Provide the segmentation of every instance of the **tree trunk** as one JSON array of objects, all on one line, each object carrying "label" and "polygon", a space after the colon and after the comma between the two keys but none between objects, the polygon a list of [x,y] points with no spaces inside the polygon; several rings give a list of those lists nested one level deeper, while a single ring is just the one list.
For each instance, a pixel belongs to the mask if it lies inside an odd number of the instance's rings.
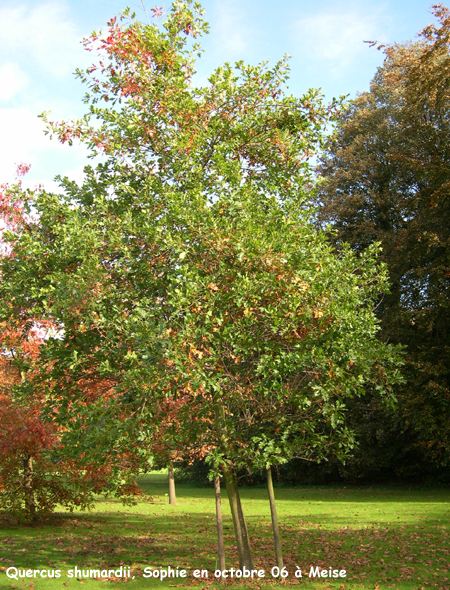
[{"label": "tree trunk", "polygon": [[[223,471],[233,522],[237,546],[240,568],[254,569],[251,548],[244,516],[241,503],[236,479],[233,468],[228,461],[223,466]],[[220,399],[216,403],[216,425],[219,447],[222,452],[225,456],[229,455],[228,450],[228,435],[226,430],[224,409]]]},{"label": "tree trunk", "polygon": [[36,515],[36,501],[33,486],[33,461],[32,456],[27,453],[23,460],[23,483],[25,495],[25,509],[28,515],[32,519],[34,519]]},{"label": "tree trunk", "polygon": [[280,572],[283,567],[283,560],[281,544],[278,526],[278,522],[277,515],[274,492],[272,478],[271,467],[269,466],[266,468],[267,484],[271,513],[273,534],[275,550],[276,560],[277,565],[280,570]]},{"label": "tree trunk", "polygon": [[246,525],[243,513],[236,478],[234,472],[231,467],[224,467],[224,477],[232,515],[237,546],[240,568],[245,567],[250,570],[254,569],[251,548]]},{"label": "tree trunk", "polygon": [[172,505],[177,505],[175,489],[175,484],[173,470],[173,465],[171,462],[168,467],[169,492],[169,504]]},{"label": "tree trunk", "polygon": [[220,475],[215,478],[215,493],[216,515],[217,524],[218,544],[219,568],[222,573],[225,569],[225,554],[224,549],[223,526],[221,504]]}]

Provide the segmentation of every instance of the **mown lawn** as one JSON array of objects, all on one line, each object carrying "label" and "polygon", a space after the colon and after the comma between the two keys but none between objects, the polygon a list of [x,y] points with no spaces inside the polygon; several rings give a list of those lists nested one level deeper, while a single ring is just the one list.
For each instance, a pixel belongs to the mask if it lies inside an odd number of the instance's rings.
[{"label": "mown lawn", "polygon": [[[270,512],[265,490],[261,488],[243,488],[242,495],[257,568],[265,570],[265,579],[229,581],[227,587],[271,588],[297,584],[309,589],[417,590],[429,588],[450,589],[450,546],[449,541],[450,492],[446,489],[318,487],[276,488],[286,565],[290,576],[282,583],[272,580],[270,571],[275,564],[270,525]],[[75,588],[90,590],[117,586],[126,583],[129,590],[194,586],[205,589],[220,585],[213,577],[216,566],[216,536],[213,489],[177,486],[178,507],[169,506],[165,478],[157,474],[144,479],[143,486],[151,496],[134,506],[125,506],[113,499],[99,500],[93,512],[73,514],[60,512],[41,524],[32,526],[14,525],[0,519],[0,588],[36,590]],[[108,580],[66,577],[70,569],[118,569],[121,565],[129,568],[134,579],[120,577]],[[6,569],[13,566],[22,569],[61,570],[61,578],[44,580],[39,577],[12,579],[7,577]],[[238,566],[233,540],[232,523],[226,500],[223,504],[227,561],[227,568]],[[187,576],[162,581],[143,577],[145,567],[158,568],[186,569]],[[308,577],[311,566],[347,571],[346,578],[333,579]],[[194,579],[193,569],[206,569],[209,575],[207,579]],[[295,578],[296,565],[302,570],[302,579]]]}]

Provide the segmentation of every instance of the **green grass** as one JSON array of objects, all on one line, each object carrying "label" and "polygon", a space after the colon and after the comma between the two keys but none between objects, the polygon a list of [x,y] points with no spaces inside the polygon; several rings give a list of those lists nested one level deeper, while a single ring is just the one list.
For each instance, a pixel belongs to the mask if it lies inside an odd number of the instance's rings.
[{"label": "green grass", "polygon": [[[449,537],[450,493],[445,489],[368,488],[328,487],[277,488],[276,492],[285,561],[290,575],[283,585],[271,579],[270,570],[275,565],[270,524],[270,512],[265,490],[261,488],[244,488],[241,492],[257,567],[267,571],[264,580],[230,582],[227,587],[275,588],[285,585],[299,585],[309,589],[371,590],[384,589],[414,590],[430,588],[450,589]],[[213,489],[181,485],[177,487],[178,507],[168,506],[166,474],[152,474],[143,481],[143,486],[152,496],[134,506],[125,506],[113,499],[99,500],[93,512],[72,514],[61,511],[43,523],[33,526],[13,525],[0,520],[0,589],[50,590],[72,588],[91,590],[125,586],[131,590],[194,586],[207,589],[219,585],[213,578],[216,561],[216,536]],[[134,579],[101,580],[68,578],[66,572],[71,569],[117,569],[120,565],[129,566]],[[12,566],[23,569],[61,569],[61,578],[42,581],[41,577],[15,580],[7,578],[5,570]],[[226,500],[223,502],[227,567],[238,567],[231,519]],[[169,566],[187,569],[187,577],[161,581],[143,577],[144,567],[163,568]],[[346,579],[308,579],[310,566],[347,570]],[[195,568],[208,570],[210,578],[197,580],[191,576]],[[297,565],[301,568],[304,576],[300,581],[293,576]]]}]

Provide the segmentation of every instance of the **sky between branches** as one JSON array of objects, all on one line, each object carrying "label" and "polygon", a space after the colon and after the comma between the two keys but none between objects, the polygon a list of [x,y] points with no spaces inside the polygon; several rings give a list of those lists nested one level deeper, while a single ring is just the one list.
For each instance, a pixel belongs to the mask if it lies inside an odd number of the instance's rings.
[{"label": "sky between branches", "polygon": [[[356,93],[368,90],[370,81],[383,59],[383,54],[365,44],[363,40],[376,40],[382,43],[403,42],[414,38],[423,27],[433,21],[429,0],[321,0],[280,0],[203,0],[207,20],[211,26],[211,34],[201,41],[206,52],[198,63],[197,83],[203,84],[213,69],[225,61],[233,62],[242,59],[247,62],[254,63],[269,59],[272,65],[286,53],[292,56],[289,92],[298,96],[312,87],[321,87],[327,98],[344,94],[354,97]],[[114,0],[0,0],[0,182],[13,181],[16,164],[24,162],[33,165],[25,183],[31,187],[41,182],[49,191],[56,187],[52,179],[59,173],[80,181],[87,152],[81,147],[62,146],[44,136],[42,123],[36,116],[44,110],[51,110],[54,120],[80,116],[84,112],[81,100],[86,89],[73,76],[74,68],[90,66],[95,56],[83,50],[80,40],[95,30],[106,29],[106,21],[126,7],[128,1]],[[128,4],[142,21],[147,20],[139,0],[129,0]],[[145,0],[147,11],[155,5],[151,0]],[[166,0],[165,8],[170,8],[170,1]]]}]

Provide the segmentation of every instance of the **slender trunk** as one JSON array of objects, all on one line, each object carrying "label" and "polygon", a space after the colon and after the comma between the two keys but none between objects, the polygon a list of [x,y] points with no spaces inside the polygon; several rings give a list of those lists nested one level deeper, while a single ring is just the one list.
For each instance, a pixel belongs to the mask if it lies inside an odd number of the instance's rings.
[{"label": "slender trunk", "polygon": [[248,549],[245,551],[248,551],[253,569],[253,562],[250,544],[247,527],[243,512],[238,486],[237,479],[233,470],[233,476],[236,488],[237,494],[238,517],[239,519],[240,525],[244,538],[244,543],[248,544]]},{"label": "slender trunk", "polygon": [[[250,542],[240,499],[236,478],[232,466],[228,463],[224,463],[223,471],[233,522],[237,546],[240,568],[254,569]],[[224,455],[228,455],[228,436],[225,425],[225,416],[223,406],[219,400],[216,404],[216,428],[218,437],[219,447]]]},{"label": "slender trunk", "polygon": [[31,519],[34,519],[36,515],[36,501],[33,486],[33,460],[31,456],[27,453],[23,460],[23,483],[25,495],[25,508],[27,513]]},{"label": "slender trunk", "polygon": [[217,525],[218,543],[219,568],[222,573],[225,569],[225,555],[224,548],[223,525],[222,516],[221,501],[220,476],[215,477],[215,492],[216,514]]},{"label": "slender trunk", "polygon": [[283,568],[283,560],[281,544],[278,526],[278,522],[277,515],[274,492],[272,478],[271,467],[269,466],[266,468],[267,484],[271,513],[273,534],[275,550],[276,560],[277,565],[280,570]]},{"label": "slender trunk", "polygon": [[177,505],[175,489],[175,483],[173,471],[173,465],[171,462],[168,467],[169,492],[169,504],[173,505]]},{"label": "slender trunk", "polygon": [[251,570],[254,569],[251,548],[246,525],[244,517],[235,475],[232,468],[224,467],[224,477],[232,515],[237,545],[240,569],[244,567]]}]

